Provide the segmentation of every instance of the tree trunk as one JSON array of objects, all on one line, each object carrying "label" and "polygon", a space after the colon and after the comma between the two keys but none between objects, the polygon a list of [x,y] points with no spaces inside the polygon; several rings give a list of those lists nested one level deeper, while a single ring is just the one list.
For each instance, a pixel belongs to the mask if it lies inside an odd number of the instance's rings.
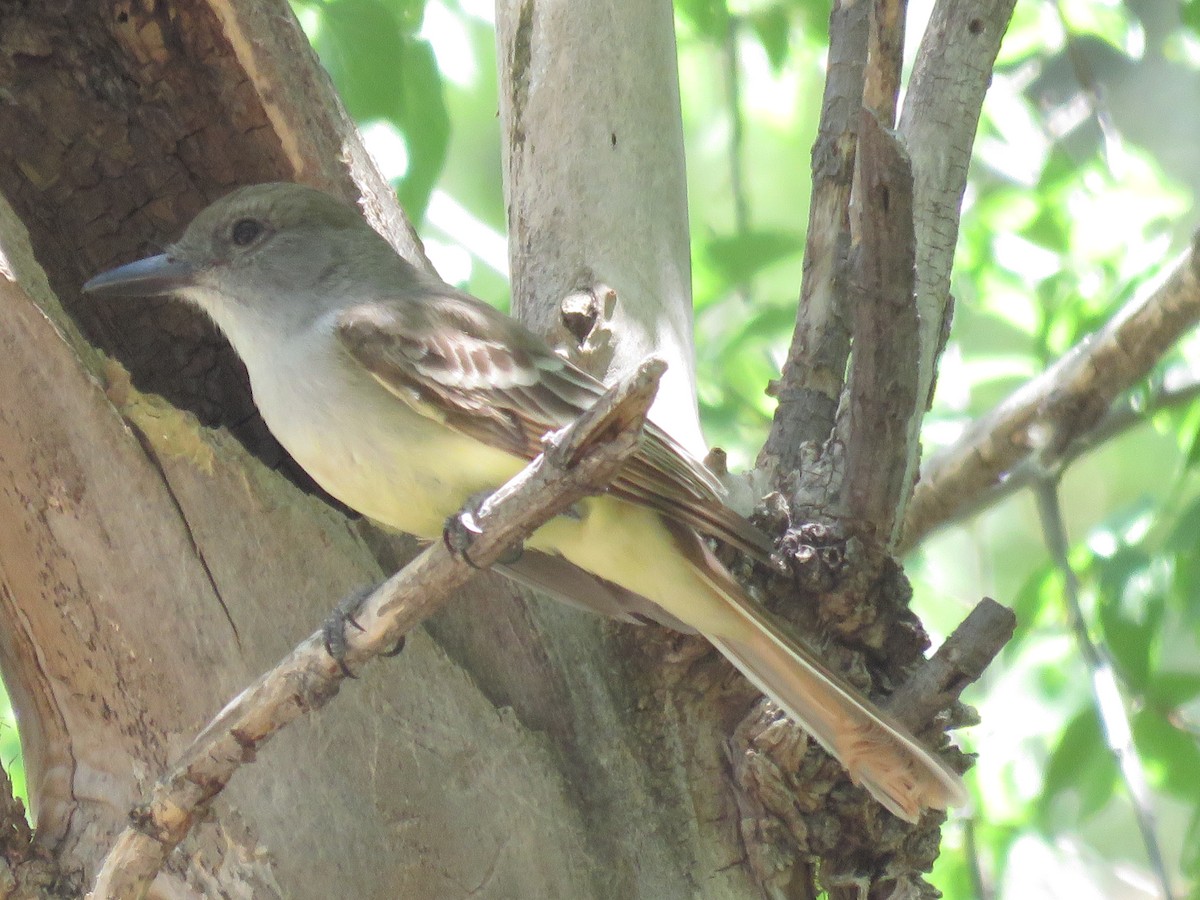
[{"label": "tree trunk", "polygon": [[[668,3],[634,6],[600,3],[581,7],[566,0],[509,0],[497,6],[500,111],[505,136],[504,155],[514,307],[518,316],[555,343],[566,345],[598,378],[630,367],[652,352],[670,363],[656,402],[654,418],[695,454],[702,457],[707,449],[699,432],[693,359],[690,253],[683,139],[672,10]],[[567,315],[580,293],[597,301],[599,308],[585,327]]]}]

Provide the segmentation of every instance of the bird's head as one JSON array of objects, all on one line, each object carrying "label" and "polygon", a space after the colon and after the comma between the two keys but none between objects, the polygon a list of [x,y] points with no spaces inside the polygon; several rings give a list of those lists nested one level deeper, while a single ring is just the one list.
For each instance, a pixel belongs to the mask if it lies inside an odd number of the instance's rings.
[{"label": "bird's head", "polygon": [[354,298],[364,281],[383,279],[400,289],[409,270],[386,241],[371,228],[357,209],[315,189],[291,183],[267,183],[240,188],[210,205],[195,217],[180,239],[164,253],[110,270],[89,280],[82,289],[93,296],[144,296],[174,294],[202,308],[233,338],[248,325],[253,329],[265,318],[275,329],[301,324]]}]

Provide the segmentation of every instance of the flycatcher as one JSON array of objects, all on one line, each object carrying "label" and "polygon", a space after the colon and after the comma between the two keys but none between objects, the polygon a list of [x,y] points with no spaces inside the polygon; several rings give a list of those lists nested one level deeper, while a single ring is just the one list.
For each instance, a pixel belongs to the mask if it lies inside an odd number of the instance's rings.
[{"label": "flycatcher", "polygon": [[[567,424],[604,392],[603,384],[560,356],[523,325],[407,263],[353,208],[303,185],[279,183],[240,188],[201,212],[167,253],[117,268],[88,281],[83,290],[102,296],[175,294],[206,312],[224,332],[248,369],[254,400],[275,437],[324,489],[350,507],[385,525],[429,540],[440,537],[445,520],[474,495],[501,485],[540,452],[540,437]],[[534,532],[522,557],[500,570],[563,599],[626,618],[651,617],[682,630],[699,632],[830,752],[893,814],[915,823],[923,810],[965,803],[961,779],[898,724],[781,630],[752,600],[710,551],[701,535],[712,536],[763,562],[769,559],[771,540],[721,501],[720,483],[663,431],[649,423],[641,447],[604,495],[589,498]]]}]

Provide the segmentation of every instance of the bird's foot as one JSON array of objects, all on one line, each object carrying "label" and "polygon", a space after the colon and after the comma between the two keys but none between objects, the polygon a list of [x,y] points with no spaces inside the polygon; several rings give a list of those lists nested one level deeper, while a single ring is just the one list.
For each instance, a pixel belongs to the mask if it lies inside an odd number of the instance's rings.
[{"label": "bird's foot", "polygon": [[[348,649],[346,630],[348,626],[363,631],[362,626],[355,620],[355,615],[369,596],[375,591],[378,585],[367,585],[353,591],[337,604],[322,625],[323,642],[326,650],[337,663],[343,674],[350,679],[357,677],[346,664],[345,659]],[[405,637],[402,635],[395,646],[381,655],[391,657],[398,655],[405,646]]]},{"label": "bird's foot", "polygon": [[[451,554],[462,559],[473,568],[479,568],[469,555],[469,550],[476,537],[483,532],[478,522],[478,516],[484,504],[491,495],[491,491],[484,491],[470,496],[459,511],[447,518],[443,527],[443,542]],[[504,564],[514,563],[522,556],[523,546],[518,544],[497,561]]]}]

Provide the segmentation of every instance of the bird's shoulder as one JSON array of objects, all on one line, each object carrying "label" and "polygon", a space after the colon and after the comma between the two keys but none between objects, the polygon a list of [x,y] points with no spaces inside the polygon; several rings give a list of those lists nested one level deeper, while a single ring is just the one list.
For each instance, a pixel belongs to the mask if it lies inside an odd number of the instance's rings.
[{"label": "bird's shoulder", "polygon": [[460,391],[484,391],[536,384],[541,372],[561,369],[567,362],[524,326],[480,300],[446,286],[423,285],[416,290],[378,297],[351,306],[338,313],[335,325],[337,335],[347,349],[369,368],[398,367]]}]

